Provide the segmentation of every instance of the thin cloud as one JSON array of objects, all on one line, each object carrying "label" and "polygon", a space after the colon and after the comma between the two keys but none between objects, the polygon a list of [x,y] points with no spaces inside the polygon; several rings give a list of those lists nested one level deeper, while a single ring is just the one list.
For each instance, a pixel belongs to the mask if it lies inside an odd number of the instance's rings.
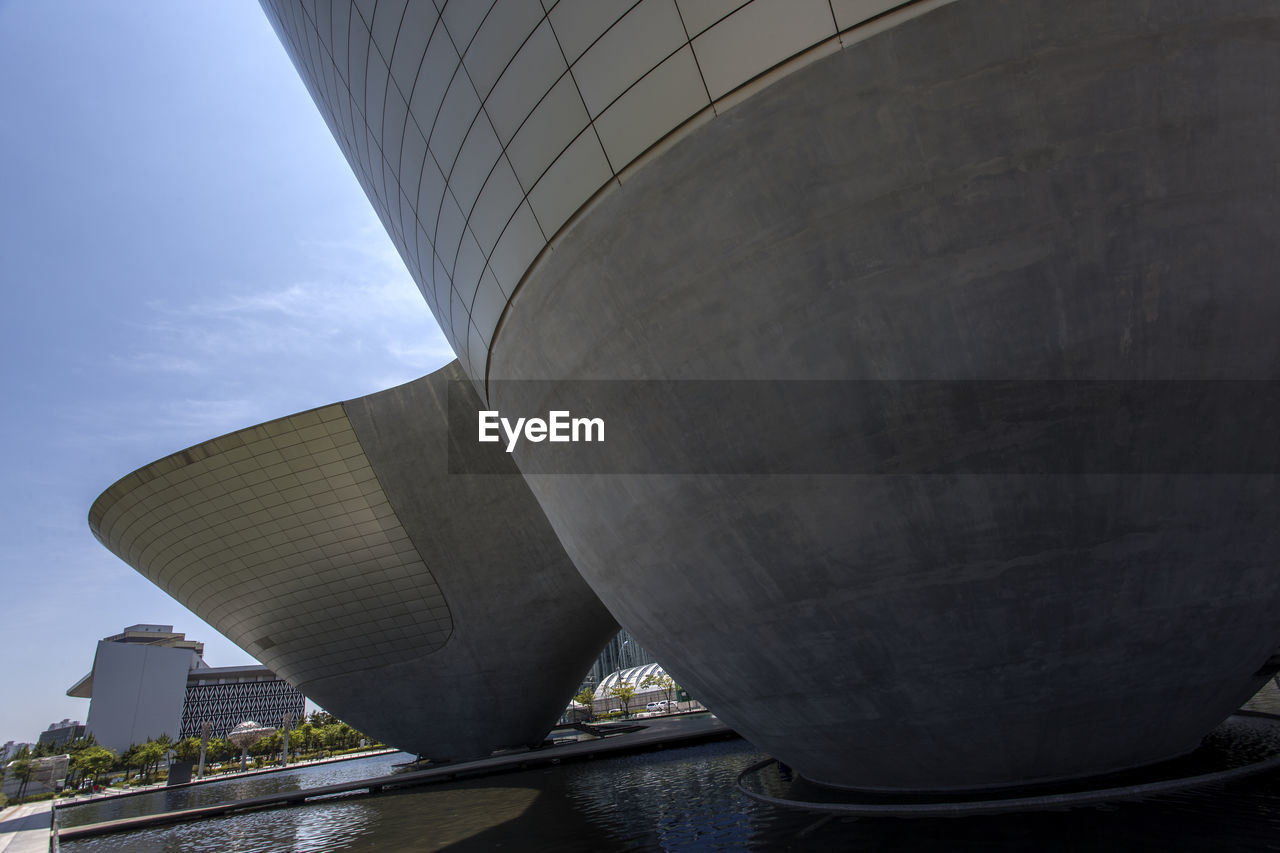
[{"label": "thin cloud", "polygon": [[146,373],[169,373],[193,375],[204,371],[207,367],[192,358],[157,352],[137,352],[124,355],[112,355],[109,362],[121,369]]},{"label": "thin cloud", "polygon": [[148,316],[139,322],[139,338],[147,348],[119,357],[121,365],[136,371],[180,372],[249,379],[274,374],[293,377],[294,371],[323,373],[326,387],[350,388],[349,397],[382,389],[373,386],[389,376],[402,383],[451,361],[453,353],[396,253],[383,247],[388,241],[371,236],[365,241],[311,244],[304,248],[330,275],[323,280],[296,280],[267,288],[239,289],[229,286],[223,295],[183,304],[151,303]]},{"label": "thin cloud", "polygon": [[313,275],[265,286],[227,284],[216,296],[203,296],[188,302],[152,302],[134,322],[133,348],[110,357],[104,366],[119,373],[111,382],[126,391],[115,406],[83,413],[80,425],[94,440],[152,459],[228,432],[314,407],[369,394],[410,381],[453,360],[453,352],[385,235],[368,229],[346,242],[309,244],[303,247]]}]

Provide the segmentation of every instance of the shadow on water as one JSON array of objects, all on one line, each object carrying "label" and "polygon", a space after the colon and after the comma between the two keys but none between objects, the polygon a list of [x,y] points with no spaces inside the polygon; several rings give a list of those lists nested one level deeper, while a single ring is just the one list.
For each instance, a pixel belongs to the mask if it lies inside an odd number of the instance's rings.
[{"label": "shadow on water", "polygon": [[549,850],[562,851],[737,850],[1002,851],[1280,850],[1280,773],[1270,773],[1215,787],[1063,812],[938,819],[842,819],[776,808],[747,799],[734,786],[739,771],[764,757],[743,741],[730,741],[534,770],[365,797],[346,797],[308,806],[257,812],[68,843],[65,851],[410,851]]}]

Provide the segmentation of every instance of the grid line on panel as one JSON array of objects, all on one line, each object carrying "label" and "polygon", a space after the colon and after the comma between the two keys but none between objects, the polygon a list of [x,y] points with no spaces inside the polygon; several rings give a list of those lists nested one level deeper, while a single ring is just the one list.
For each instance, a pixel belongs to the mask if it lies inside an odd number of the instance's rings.
[{"label": "grid line on panel", "polygon": [[[682,27],[684,31],[685,43],[676,50],[664,57],[660,62],[639,78],[634,81],[608,104],[600,110],[600,115],[604,114],[608,109],[628,92],[637,85],[650,73],[660,65],[670,59],[686,47],[690,48],[697,72],[701,80],[708,104],[713,111],[718,113],[716,105],[719,101],[730,96],[734,92],[741,89],[778,68],[792,61],[799,56],[834,37],[838,37],[841,31],[834,15],[834,10],[830,8],[830,0],[828,0],[828,7],[831,12],[833,21],[832,35],[819,40],[799,51],[772,64],[768,67],[761,70],[747,79],[736,85],[734,89],[717,99],[711,97],[709,86],[697,55],[697,51],[693,49],[692,39],[684,22],[683,14],[676,3],[676,9],[680,17]],[[643,157],[645,152],[659,145],[686,124],[698,113],[692,115],[688,116],[672,127],[667,129],[653,142],[628,162],[633,162]],[[508,297],[507,303],[502,312],[494,331],[493,338],[496,338],[498,330],[501,326],[510,305],[510,299],[514,297],[515,293],[524,282],[523,275],[520,281],[516,283]],[[597,139],[609,162],[614,181],[618,179],[619,168],[614,167],[597,129],[595,127],[595,121],[594,117],[591,121],[592,128],[596,129]],[[749,5],[751,2],[739,4],[731,11],[725,14],[706,27],[703,32],[711,29],[722,21]],[[877,15],[867,20],[874,20],[903,6],[911,5],[918,0],[909,0],[909,2],[896,6],[892,9]],[[484,383],[487,388],[488,379],[489,359],[486,359]],[[572,77],[580,98],[582,98],[581,90],[577,86],[576,76]],[[590,197],[594,197],[609,184],[606,183]],[[534,260],[525,271],[536,265],[536,256]],[[490,357],[492,352],[492,338],[489,343]],[[859,26],[868,22],[864,21],[852,26]],[[604,36],[603,32],[592,44]],[[574,70],[571,66],[570,73],[574,75]],[[554,159],[547,169],[555,163]],[[546,169],[539,178],[546,174]],[[590,203],[590,198],[583,203]],[[586,108],[585,99],[582,105]],[[557,33],[557,43],[559,43],[559,38]],[[563,46],[561,45],[561,50],[563,55]],[[617,21],[613,24],[617,26]],[[539,256],[543,253],[539,252]]]},{"label": "grid line on panel", "polygon": [[[436,128],[439,122],[440,111],[444,109],[444,105],[448,97],[448,93],[455,83],[460,72],[466,74],[459,54],[458,63],[447,87],[439,109],[433,122],[431,133],[427,138],[428,154],[444,178],[444,189],[436,211],[435,224],[432,235],[433,252],[443,265],[444,256],[440,254],[439,238],[440,234],[440,224],[444,213],[446,200],[453,197],[453,193],[449,184],[449,180],[458,155],[455,153],[454,162],[450,163],[448,171],[443,168],[431,147],[432,140],[435,136]],[[446,276],[451,280],[450,269],[446,268]],[[453,201],[460,211],[461,207],[455,197]],[[461,146],[465,142],[467,134],[463,133]],[[475,120],[473,116],[472,121],[468,126],[468,133]],[[468,77],[466,85],[474,87]],[[444,33],[448,34],[447,27]]]},{"label": "grid line on panel", "polygon": [[[603,141],[599,137],[598,131],[595,128],[594,123],[591,119],[590,109],[582,92],[575,75],[574,74],[573,65],[569,60],[558,33],[557,34],[553,23],[551,29],[558,48],[567,67],[570,79],[579,98],[584,110],[587,114],[589,122],[588,125],[596,136],[597,142],[603,152],[604,149]],[[609,164],[607,152],[606,154],[606,162],[609,166],[610,172],[616,174],[611,163]],[[637,2],[630,7],[629,6],[628,12],[637,6],[644,0],[637,0]],[[543,172],[539,179],[542,177],[555,161],[553,159],[552,164],[548,164],[547,168]],[[574,142],[582,134],[580,133],[574,137]],[[561,155],[567,150],[569,146],[567,146],[562,150]],[[600,39],[599,37],[591,43],[593,44]],[[571,141],[569,145],[574,144]]]},{"label": "grid line on panel", "polygon": [[[386,137],[387,105],[389,92],[395,84],[391,69],[391,64],[394,57],[394,50],[408,5],[401,8],[400,18],[396,25],[396,33],[391,56],[383,56],[381,47],[373,36],[372,25],[370,29],[370,54],[376,50],[387,69],[386,80],[382,91],[381,124],[383,132],[379,135],[380,139]],[[383,196],[387,199],[394,197],[399,201],[399,163],[394,166],[397,192],[392,193],[386,182],[386,166],[391,164],[383,149],[382,158],[384,165],[382,177]],[[400,226],[400,216],[391,216],[392,212],[388,201],[388,215]],[[403,125],[400,132],[400,141],[403,145]],[[377,18],[377,4],[373,17]],[[399,242],[404,243],[402,234]],[[406,122],[408,112],[406,104]]]},{"label": "grid line on panel", "polygon": [[[485,22],[497,4],[497,0],[488,0],[488,6],[475,29],[467,40],[467,43],[459,50],[457,43],[453,39],[453,33],[445,23],[445,30],[449,35],[451,41],[457,51],[460,61],[470,47]],[[440,7],[442,20],[445,11],[443,7]],[[466,0],[466,2],[483,2],[483,0]]]},{"label": "grid line on panel", "polygon": [[[357,171],[361,173],[363,164],[368,158],[366,134],[362,133],[355,120],[355,113],[359,113],[363,120],[363,112],[355,95],[356,83],[354,64],[352,60],[353,52],[353,34],[354,26],[353,19],[360,17],[355,2],[350,2],[349,6],[345,46],[347,75],[345,80],[347,93],[352,102],[353,118],[352,132],[357,164],[361,166]],[[368,195],[373,196],[366,185],[365,190]],[[358,180],[362,177],[357,173]],[[359,81],[363,84],[363,78]],[[365,181],[361,181],[363,187]]]},{"label": "grid line on panel", "polygon": [[[349,161],[353,161],[353,165],[357,172],[357,177],[365,188],[374,203],[375,209],[387,230],[391,232],[394,239],[397,235],[403,254],[409,255],[408,245],[409,241],[407,234],[408,229],[404,228],[400,218],[391,215],[390,206],[386,200],[391,194],[387,186],[385,178],[386,169],[379,170],[380,176],[370,174],[369,167],[372,157],[373,149],[377,149],[380,160],[384,161],[386,166],[390,166],[390,162],[385,156],[378,141],[374,138],[372,149],[368,143],[372,140],[368,139],[373,135],[373,131],[358,101],[352,97],[352,91],[349,79],[343,78],[344,89],[353,110],[353,122],[351,129],[355,138],[349,140],[351,152],[355,156],[348,156]],[[434,258],[439,261],[443,260],[439,253],[439,226],[443,209],[447,196],[452,198],[453,194],[446,176],[445,187],[445,192],[441,197],[436,213],[436,221],[432,231],[431,247]],[[455,79],[459,68],[466,72],[461,57],[465,52],[465,48],[460,52],[456,43],[445,25],[442,17],[438,17],[433,25],[432,34],[434,34],[437,27],[444,27],[444,32],[448,37],[458,59],[454,69]],[[404,194],[406,200],[410,202],[410,209],[414,210],[415,215],[413,224],[415,229],[422,227],[421,219],[413,202],[399,185],[399,170],[398,165],[393,169],[397,177],[397,191],[395,195],[397,202],[397,209],[401,206],[399,202],[400,195]],[[368,64],[370,60],[368,50],[379,50],[379,56],[382,56],[380,48],[372,39],[372,34],[363,18],[359,11],[354,9],[354,4],[352,4],[353,14],[358,15],[362,24],[366,25],[366,31],[371,33],[367,45],[365,57],[365,69],[364,78],[368,79]],[[419,174],[417,191],[421,192],[421,185],[426,168],[428,158],[435,162],[435,156],[430,147],[430,135],[424,134],[428,144],[423,160],[423,167]],[[407,107],[412,99],[412,90],[408,99],[406,98],[406,123],[401,129],[401,146],[403,150],[404,138],[410,117],[417,125],[417,119]],[[347,30],[347,47],[348,66],[352,53],[351,39],[356,28],[352,26],[349,19]],[[388,77],[387,86],[383,90],[383,108],[385,122],[385,105],[390,85],[398,85],[388,69]],[[416,265],[422,276],[424,264],[416,251],[416,238],[414,239],[415,250],[412,254],[417,260]],[[419,62],[417,74],[415,74],[415,88],[421,75],[422,66],[425,60],[426,52],[424,45],[423,57]],[[357,132],[354,121],[358,117],[365,126],[365,133],[361,134]],[[443,99],[438,107],[432,125],[433,133],[441,110],[444,105]],[[313,21],[309,21],[311,29],[319,39],[319,32]],[[337,64],[330,51],[330,63],[336,70]],[[485,19],[491,13],[495,4],[491,4],[485,13]],[[464,230],[459,236],[459,246],[465,233],[466,226],[464,222]],[[450,178],[454,166],[456,166],[457,159],[456,156],[454,162],[450,167]],[[452,332],[452,317],[446,327]],[[381,194],[373,190],[380,185],[382,189]],[[467,81],[474,91],[474,85],[468,76]],[[403,25],[404,16],[402,12],[400,25]],[[332,107],[326,103],[326,107],[332,113]],[[317,74],[313,66],[312,66],[312,75]],[[397,31],[397,43],[399,39],[399,25]],[[457,253],[455,253],[454,265],[457,261]],[[454,205],[458,204],[456,198],[453,198]],[[450,281],[450,288],[454,290],[452,281]],[[429,35],[426,44],[431,44]],[[476,120],[474,116],[472,120],[472,126]],[[420,124],[417,129],[422,132]],[[471,41],[476,37],[473,33]],[[387,63],[389,70],[391,63]],[[305,9],[302,14],[306,15]],[[307,63],[308,67],[313,64]],[[436,166],[440,168],[437,161]],[[467,130],[470,131],[471,125]],[[461,211],[461,205],[458,206]]]},{"label": "grid line on panel", "polygon": [[[564,52],[549,21],[548,12],[544,7],[543,15],[522,41],[520,45],[511,55],[495,79],[495,85],[491,87],[485,101],[481,105],[481,109],[500,143],[500,153],[487,174],[471,210],[467,215],[467,227],[470,227],[471,219],[487,185],[500,164],[505,163],[513,176],[520,191],[520,198],[507,216],[492,245],[484,254],[484,263],[471,296],[470,300],[463,300],[468,312],[469,327],[474,327],[478,333],[479,329],[473,318],[474,306],[484,279],[485,274],[491,271],[491,260],[512,222],[519,212],[521,205],[525,203],[533,184],[526,188],[508,155],[507,149],[522,128],[559,82],[570,70],[566,62],[566,68],[537,99],[527,113],[516,126],[505,143],[503,143],[487,107],[488,97],[492,96],[497,87],[497,81],[501,81],[520,53],[534,37],[543,23],[547,24],[548,28],[556,42],[562,58],[564,58]],[[545,231],[534,215],[534,222],[544,242],[547,238]],[[488,342],[483,333],[479,334],[487,346]],[[468,353],[470,348],[468,339],[467,345]],[[566,145],[561,154],[570,146]],[[495,282],[501,287],[495,278]]]},{"label": "grid line on panel", "polygon": [[[557,218],[556,233],[565,226],[558,221],[573,204],[578,210],[619,177],[620,173],[695,119],[703,109],[682,115],[701,99],[717,115],[724,107],[722,101],[842,32],[833,1],[823,2],[831,21],[814,43],[755,72],[753,62],[734,63],[730,77],[754,71],[746,80],[721,79],[716,92],[730,84],[730,90],[714,98],[704,65],[716,58],[700,55],[693,42],[760,0],[724,4],[691,20],[697,10],[678,0],[670,0],[676,16],[668,16],[664,37],[680,43],[660,58],[644,58],[633,79],[621,78],[596,95],[597,109],[591,110],[579,79],[584,70],[573,67],[553,14],[562,4],[543,2],[540,11],[524,6],[512,11],[512,26],[528,27],[526,32],[498,31],[507,10],[501,3],[479,0],[473,7],[455,9],[467,14],[450,18],[438,2],[432,14],[423,9],[405,40],[409,6],[392,7],[400,16],[393,24],[377,17],[384,3],[374,5],[372,12],[382,34],[375,40],[363,9],[349,6],[345,40],[347,63],[360,58],[356,40],[367,37],[363,69],[352,68],[345,78],[333,50],[312,20],[311,28],[329,62],[318,63],[314,45],[300,64],[311,74],[333,80],[333,71],[342,82],[346,101],[326,91],[324,99],[333,126],[350,128],[348,157],[415,276],[419,286],[461,358],[470,365],[475,335],[491,349],[494,332],[487,338],[475,316],[482,288],[496,288],[503,298],[497,326],[528,271],[554,236],[546,217]],[[489,103],[500,82],[544,25],[551,35],[532,62],[541,63],[537,83],[546,91],[526,90],[509,101],[525,115],[495,114],[517,90],[510,88],[502,103]],[[535,189],[575,145],[599,173],[581,185],[560,193],[549,187],[534,194]],[[626,36],[624,20],[649,0],[635,0],[598,23],[604,29],[585,33],[584,47],[575,41],[575,55],[580,59],[612,33],[617,38]],[[547,121],[573,121],[572,136],[564,145],[558,135],[519,135],[554,94],[562,105],[576,98],[572,116],[560,106],[543,117]],[[387,65],[387,80],[381,91],[381,121],[376,132],[362,99],[352,96],[360,77],[365,79],[364,95],[370,95],[369,76],[375,60]],[[693,88],[695,73],[701,84],[699,96],[681,97],[682,105],[644,110],[632,125],[626,117],[634,104],[644,104],[672,85]],[[445,84],[429,118],[413,108],[429,66],[433,78]],[[409,143],[410,121],[425,143],[417,176],[411,174],[421,145]],[[767,22],[786,8],[770,2],[771,10],[761,5],[750,17]],[[565,70],[552,80],[543,82],[556,71],[548,49],[557,52]],[[576,195],[605,175],[610,177],[579,203]],[[391,103],[394,94],[404,101],[405,122],[391,121],[400,105]],[[490,297],[485,303],[485,327],[492,325],[496,306]],[[504,248],[504,280],[500,282],[495,265],[498,248]],[[406,45],[422,46],[413,69],[413,55],[400,56]],[[866,20],[871,21],[913,3],[908,0]],[[447,127],[441,124],[452,93],[454,103]],[[596,146],[588,146],[582,137],[589,125]],[[530,255],[529,246],[540,237],[543,249]],[[440,54],[431,49],[438,39],[447,39]],[[481,264],[468,238],[478,243],[483,259]],[[511,231],[514,221],[523,215],[519,235]],[[531,194],[540,195],[541,215],[531,200]],[[468,63],[468,53],[475,48],[478,64]],[[582,127],[576,127],[578,110],[585,114]],[[484,93],[476,84],[478,74],[484,78]],[[662,78],[650,77],[666,65]],[[523,271],[516,271],[511,263],[524,263]],[[637,96],[632,94],[643,84],[648,87]],[[394,41],[390,40],[389,26],[395,26]],[[676,59],[688,47],[690,57]],[[615,115],[599,123],[611,108]],[[413,185],[403,185],[407,171]],[[400,152],[393,162],[387,151]],[[492,138],[499,143],[491,156]],[[435,93],[425,93],[427,106]],[[312,19],[310,11],[304,8],[302,16]],[[335,42],[342,27],[334,27]],[[499,118],[506,132],[498,133]],[[528,205],[531,216],[520,213]],[[330,12],[335,22],[341,13]],[[511,148],[519,141],[520,153]],[[516,152],[522,164],[516,169]],[[479,105],[471,115],[472,102]],[[565,90],[571,83],[574,95]],[[613,94],[614,85],[624,86]]]},{"label": "grid line on panel", "polygon": [[[588,52],[620,21],[637,8],[637,7],[646,0],[635,0],[615,19],[613,23],[606,27],[581,49],[574,61],[575,62]],[[569,62],[567,54],[565,52],[565,59],[567,64],[571,67],[573,63]],[[547,10],[547,15],[550,15],[551,10]],[[557,41],[559,44],[559,38],[557,33]],[[564,47],[561,45],[562,53]],[[554,22],[552,28],[554,32]]]},{"label": "grid line on panel", "polygon": [[[715,109],[714,102],[712,98],[699,62],[696,51],[690,50],[701,82],[709,104]],[[681,26],[684,33],[686,45],[692,47],[692,38],[679,3],[677,1],[676,6],[676,11],[681,23]]]},{"label": "grid line on panel", "polygon": [[833,29],[837,34],[837,38],[840,30],[839,23],[831,0],[828,0],[827,4],[831,17]]},{"label": "grid line on panel", "polygon": [[[591,119],[592,125],[614,105],[619,101],[629,92],[636,87],[663,64],[692,44],[686,41],[665,56],[654,65],[644,74],[638,77],[626,86],[621,92],[602,107],[597,115]],[[615,178],[621,168],[614,169],[611,165],[611,170]],[[708,90],[708,106],[712,103]],[[696,51],[693,51],[695,62],[697,62]],[[705,77],[702,81],[705,89],[706,85]],[[700,65],[698,74],[702,77]]]},{"label": "grid line on panel", "polygon": [[[303,8],[303,14],[307,20],[309,30],[315,35],[321,53],[322,65],[325,54],[329,58],[325,69],[331,69],[337,80],[341,85],[341,89],[329,92],[329,109],[333,116],[333,124],[341,129],[339,144],[349,163],[355,168],[360,159],[355,137],[354,115],[349,83],[333,53],[334,45],[324,40],[317,23]],[[340,5],[335,3],[330,9],[330,32],[334,30],[333,21]],[[345,29],[348,42],[350,37],[349,12],[348,24]],[[341,109],[344,96],[347,110]],[[349,46],[347,52],[349,58]]]},{"label": "grid line on panel", "polygon": [[[430,148],[430,142],[431,134],[435,124],[438,119],[440,111],[443,107],[444,98],[441,96],[441,102],[437,106],[430,125],[428,128],[424,129],[420,123],[412,108],[414,96],[420,83],[423,69],[430,46],[434,41],[437,32],[444,32],[446,37],[448,37],[448,31],[444,28],[443,19],[439,17],[432,31],[428,37],[424,45],[422,55],[407,102],[409,106],[409,118],[417,128],[419,133],[423,138],[426,143],[426,145],[422,168],[419,173],[419,183],[410,202],[415,202],[421,190],[421,184],[422,176],[426,170],[426,163],[429,158],[434,163],[439,170],[439,165],[435,161],[434,156]],[[453,47],[452,40],[450,37],[450,46]],[[459,56],[459,63],[462,61]],[[421,224],[420,217],[419,218],[419,224]],[[445,88],[447,94],[447,85]]]},{"label": "grid line on panel", "polygon": [[[466,221],[469,226],[470,220],[473,213],[485,186],[492,177],[494,171],[500,162],[507,159],[507,164],[512,170],[513,174],[515,174],[514,168],[506,157],[506,149],[510,142],[510,140],[506,143],[501,143],[501,137],[485,105],[497,87],[497,83],[511,66],[520,52],[530,41],[533,38],[542,22],[547,21],[547,14],[545,9],[539,21],[524,38],[514,52],[511,53],[506,62],[495,78],[495,84],[491,86],[480,106],[480,115],[484,116],[495,136],[499,140],[500,148],[500,155],[494,162],[486,174],[485,179],[481,184],[481,188],[476,197],[476,201],[472,203],[471,209],[466,212]],[[542,101],[551,89],[549,89],[543,93],[535,104],[533,110],[530,110],[530,115]],[[529,190],[520,183],[518,174],[516,174],[516,179],[522,191],[522,200]],[[507,223],[514,216],[519,207],[518,203],[508,218]],[[466,71],[465,64],[465,57],[462,58],[464,71]],[[528,115],[522,121],[520,126],[523,126],[524,121],[527,121]],[[448,180],[453,176],[451,174],[445,178]],[[486,255],[486,264],[489,259]],[[468,78],[471,74],[468,70]],[[555,33],[553,27],[551,32]],[[511,137],[514,138],[514,132]],[[472,84],[474,88],[474,80]],[[517,126],[517,133],[519,128]]]},{"label": "grid line on panel", "polygon": [[[341,598],[333,588],[308,588],[299,594],[323,609],[328,601],[366,614],[387,610],[392,600],[371,598],[363,582],[391,576],[381,564],[364,566],[364,575],[336,573],[321,566],[361,567],[372,553],[370,543],[406,538],[394,511],[380,512],[387,500],[366,457],[352,458],[330,479],[297,477],[290,471],[316,463],[312,457],[299,457],[293,466],[280,466],[276,476],[250,485],[240,479],[242,466],[229,464],[218,450],[232,447],[232,442],[216,440],[183,453],[192,463],[171,469],[172,456],[154,464],[165,473],[142,479],[135,488],[121,494],[118,505],[103,512],[102,537],[111,547],[180,600],[195,604],[221,630],[243,629],[259,638],[289,616],[267,590],[294,584],[316,574],[342,580]],[[407,592],[420,602],[419,612],[437,615],[413,618],[410,623],[365,631],[368,619],[359,625],[370,643],[392,644],[398,654],[428,652],[453,631],[448,606],[431,572],[411,545],[398,568],[414,579]],[[314,497],[335,491],[339,499],[331,502],[326,519],[331,529],[337,516],[365,519],[360,525],[347,525],[345,538],[323,545],[298,524],[285,525],[254,514],[262,503],[245,499],[249,494],[281,494],[294,515],[317,512]],[[274,440],[292,436],[321,445],[349,447],[356,441],[350,421],[307,413],[294,424],[275,422],[255,431]],[[325,649],[336,642],[326,629],[315,628],[279,641],[283,649]],[[212,523],[193,533],[183,526],[191,508]],[[407,632],[415,640],[407,647],[396,638]],[[242,634],[235,639],[252,647],[255,637]],[[207,478],[215,471],[231,488]],[[175,490],[186,495],[180,504],[173,499]]]},{"label": "grid line on panel", "polygon": [[[686,34],[691,40],[702,33],[710,30],[722,22],[756,1],[754,0],[745,0],[709,23],[695,33],[690,34],[686,27]],[[677,9],[681,16],[683,22],[683,14],[679,7],[679,0],[676,1]]]},{"label": "grid line on panel", "polygon": [[[485,180],[481,183],[475,199],[465,211],[452,190],[452,179],[458,163],[462,159],[466,141],[482,117],[497,138],[497,133],[481,103],[480,108],[463,138],[463,144],[448,173],[445,177],[446,183],[446,192],[453,197],[454,202],[463,213],[463,224],[459,242],[459,247],[470,230],[470,220],[485,184],[486,184],[504,155],[501,150],[498,159],[494,160],[485,176]],[[461,254],[460,250],[454,254],[453,268],[449,272],[450,280],[453,284],[453,277],[456,273],[458,260]],[[468,73],[468,83],[474,88]],[[465,66],[460,66],[465,74]]]},{"label": "grid line on panel", "polygon": [[330,95],[325,84],[325,78],[322,73],[324,62],[323,54],[320,47],[319,37],[314,28],[304,19],[299,26],[299,46],[306,64],[310,68],[314,81],[313,95],[324,107],[328,113],[333,114],[332,106],[328,103]]},{"label": "grid line on panel", "polygon": [[[344,87],[353,111],[351,131],[356,140],[350,148],[354,155],[348,157],[377,214],[408,263],[409,243],[401,216],[397,216],[390,203],[392,196],[397,200],[396,209],[400,208],[399,165],[392,166],[381,143],[382,134],[375,134],[361,105],[364,99],[353,98],[350,81],[343,79]],[[372,31],[368,29],[369,35],[365,55],[365,79],[367,92],[370,52],[375,50],[388,69],[386,84],[383,89],[383,125],[379,130],[385,130],[386,102],[390,86],[395,84],[388,59],[382,54],[381,47],[373,40]],[[386,172],[389,167],[396,176],[396,193],[392,193],[386,182]],[[377,170],[377,175],[372,174],[373,156],[376,149],[378,163],[383,166]],[[354,27],[347,26],[348,56],[350,58],[350,41]],[[354,124],[357,116],[364,127],[364,134]],[[330,52],[330,61],[336,69],[337,64]],[[406,99],[406,123],[410,113]],[[404,132],[401,128],[401,147]],[[381,192],[372,191],[381,186]],[[397,41],[400,34],[397,25]],[[365,145],[359,145],[362,138]]]},{"label": "grid line on panel", "polygon": [[[372,29],[372,21],[365,21],[364,17],[359,8],[359,4],[355,2],[351,2],[351,7],[360,18],[365,25],[366,29]],[[376,0],[375,1],[375,9],[376,7]]]},{"label": "grid line on panel", "polygon": [[[406,259],[410,253],[413,259],[412,265],[418,268],[420,276],[422,264],[417,247],[416,233],[421,224],[412,201],[404,191],[402,167],[404,161],[405,147],[410,121],[416,125],[411,108],[413,91],[413,86],[407,96],[402,90],[394,72],[395,62],[401,47],[401,38],[410,5],[406,3],[393,40],[392,55],[387,59],[389,83],[387,92],[393,86],[405,104],[405,119],[399,130],[400,137],[398,148],[400,153],[395,167],[396,187],[395,196],[401,209],[401,220],[403,224],[404,201],[410,201],[409,209],[413,214],[412,219],[414,228],[412,242],[407,235],[403,238]],[[440,22],[437,11],[436,19],[424,43],[424,47],[414,74],[415,85],[426,55],[426,47]],[[422,168],[425,164],[425,157],[429,150],[424,145],[424,162],[419,165],[418,185],[420,185]],[[384,124],[385,122],[386,105],[384,100]]]},{"label": "grid line on panel", "polygon": [[[465,79],[467,84],[476,98],[477,103],[481,102],[479,93],[474,84],[466,67],[464,59],[467,50],[477,34],[473,33],[466,46],[460,49],[446,23],[444,29],[459,59],[449,85],[446,89],[446,94],[437,113],[432,126],[432,135],[427,138],[429,148],[439,120],[440,113],[448,96],[448,92],[457,81],[460,72]],[[453,160],[449,165],[448,171],[441,168],[448,185],[458,159],[461,155],[461,150],[481,110],[478,110],[467,126],[466,132],[462,133],[458,151],[454,155]],[[490,5],[481,21],[481,27],[496,4],[495,2]],[[479,26],[475,32],[479,33]]]}]

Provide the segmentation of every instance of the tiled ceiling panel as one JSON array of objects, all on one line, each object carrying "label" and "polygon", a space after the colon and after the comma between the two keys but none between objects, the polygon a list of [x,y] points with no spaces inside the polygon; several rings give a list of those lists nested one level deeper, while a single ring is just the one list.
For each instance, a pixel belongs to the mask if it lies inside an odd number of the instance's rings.
[{"label": "tiled ceiling panel", "polygon": [[230,434],[157,461],[115,483],[93,506],[90,526],[105,545],[186,606],[294,684],[368,668],[387,658],[412,659],[439,650],[454,629],[449,608],[434,578],[391,508],[341,405],[331,405]]}]

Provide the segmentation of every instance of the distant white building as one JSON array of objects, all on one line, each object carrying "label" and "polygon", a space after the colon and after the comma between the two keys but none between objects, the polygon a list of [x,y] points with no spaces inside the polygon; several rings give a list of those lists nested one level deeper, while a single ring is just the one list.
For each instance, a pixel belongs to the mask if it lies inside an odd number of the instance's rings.
[{"label": "distant white building", "polygon": [[221,736],[245,719],[263,720],[267,725],[278,725],[284,716],[291,715],[295,721],[303,717],[304,696],[264,666],[211,667],[203,661],[203,643],[188,640],[169,625],[139,624],[98,642],[92,671],[68,689],[67,695],[91,700],[86,727],[99,743],[118,752],[166,733],[175,740],[200,734],[202,723],[210,722],[212,736]]},{"label": "distant white building", "polygon": [[85,725],[79,721],[65,718],[62,721],[51,723],[46,730],[38,736],[38,744],[59,745],[83,737],[86,730]]},{"label": "distant white building", "polygon": [[0,747],[0,763],[6,763],[14,758],[14,757],[23,747],[34,748],[35,744],[23,742],[17,742],[10,740]]}]

